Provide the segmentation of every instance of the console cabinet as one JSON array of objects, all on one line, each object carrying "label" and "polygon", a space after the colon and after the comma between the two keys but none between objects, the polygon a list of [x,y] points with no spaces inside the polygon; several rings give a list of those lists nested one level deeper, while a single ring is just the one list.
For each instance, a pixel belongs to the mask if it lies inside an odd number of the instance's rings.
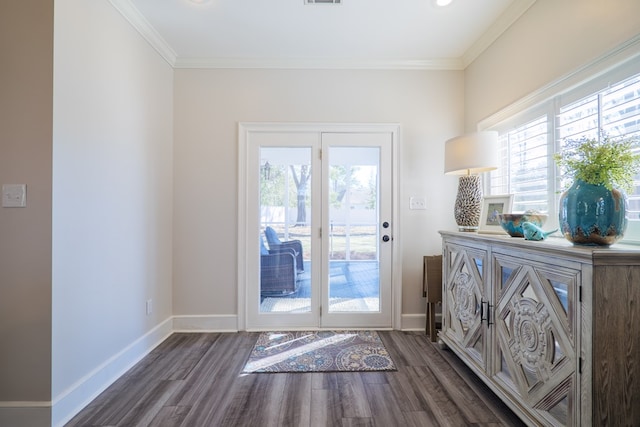
[{"label": "console cabinet", "polygon": [[574,246],[562,239],[531,241],[505,236],[443,231],[443,264],[442,327],[439,340],[458,355],[489,387],[528,424],[553,426],[640,425],[640,247],[615,245],[610,248]]}]

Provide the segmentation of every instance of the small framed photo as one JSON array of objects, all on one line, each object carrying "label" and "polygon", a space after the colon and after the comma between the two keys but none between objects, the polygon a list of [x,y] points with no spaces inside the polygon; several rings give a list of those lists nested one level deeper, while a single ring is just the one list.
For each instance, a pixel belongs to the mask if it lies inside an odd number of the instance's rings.
[{"label": "small framed photo", "polygon": [[500,224],[499,214],[511,212],[513,200],[513,194],[508,194],[504,195],[498,195],[484,196],[482,206],[478,232],[481,233],[502,234],[506,234],[506,233]]}]

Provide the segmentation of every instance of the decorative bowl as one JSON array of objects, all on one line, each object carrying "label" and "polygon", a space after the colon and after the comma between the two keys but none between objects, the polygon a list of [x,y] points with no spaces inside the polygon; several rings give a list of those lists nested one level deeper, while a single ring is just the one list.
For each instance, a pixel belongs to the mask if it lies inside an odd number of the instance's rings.
[{"label": "decorative bowl", "polygon": [[529,222],[539,227],[543,225],[549,216],[538,212],[526,212],[524,213],[507,213],[499,214],[500,225],[511,237],[524,237],[522,227],[522,223]]}]

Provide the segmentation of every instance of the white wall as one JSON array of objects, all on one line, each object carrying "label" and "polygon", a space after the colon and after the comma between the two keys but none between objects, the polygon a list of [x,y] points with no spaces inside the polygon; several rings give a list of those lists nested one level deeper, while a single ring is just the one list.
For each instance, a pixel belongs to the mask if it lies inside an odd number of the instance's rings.
[{"label": "white wall", "polygon": [[52,115],[53,0],[28,1],[0,1],[0,184],[27,184],[27,208],[0,208],[0,426],[14,426],[26,420],[45,424],[49,419],[48,403],[51,399],[51,161]]},{"label": "white wall", "polygon": [[519,20],[465,70],[465,126],[468,131],[475,130],[478,122],[521,98],[574,71],[640,33],[640,0],[538,0]]},{"label": "white wall", "polygon": [[[57,0],[55,4],[54,113],[53,156],[53,266],[52,393],[54,401],[54,423],[87,400],[159,339],[152,331],[172,316],[172,206],[173,70],[107,1]],[[153,313],[147,317],[144,302],[153,300]]]},{"label": "white wall", "polygon": [[[307,70],[175,70],[174,227],[174,315],[234,315],[237,311],[237,132],[237,122],[371,122],[400,123],[402,127],[400,173],[402,190],[399,220],[403,231],[400,236],[403,253],[403,314],[424,315],[424,305],[421,295],[422,255],[440,253],[441,242],[436,230],[455,227],[453,211],[457,179],[443,176],[443,148],[445,140],[460,133],[463,127],[463,72]],[[431,209],[427,211],[408,211],[410,195],[425,196]]]}]

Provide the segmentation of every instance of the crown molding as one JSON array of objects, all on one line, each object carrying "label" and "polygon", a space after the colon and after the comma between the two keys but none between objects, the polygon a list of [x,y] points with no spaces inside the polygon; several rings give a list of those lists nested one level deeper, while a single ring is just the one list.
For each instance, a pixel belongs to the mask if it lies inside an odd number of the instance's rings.
[{"label": "crown molding", "polygon": [[463,69],[467,67],[488,48],[517,20],[537,1],[535,0],[516,0],[501,15],[496,21],[462,56],[461,61],[463,64]]},{"label": "crown molding", "polygon": [[173,49],[146,19],[134,5],[128,0],[109,0],[112,5],[143,37],[161,56],[168,64],[174,67],[177,59],[177,55]]},{"label": "crown molding", "polygon": [[192,69],[230,69],[235,68],[260,69],[359,69],[382,70],[463,70],[463,65],[461,59],[411,60],[382,60],[360,59],[326,59],[304,58],[287,59],[269,58],[177,58],[173,68]]},{"label": "crown molding", "polygon": [[358,59],[301,58],[179,58],[172,48],[129,0],[108,0],[112,5],[172,67],[187,69],[191,68],[198,69],[234,68],[269,69],[360,69],[383,70],[463,70],[470,64],[534,4],[537,0],[516,0],[483,35],[460,58],[420,59],[396,60]]}]

